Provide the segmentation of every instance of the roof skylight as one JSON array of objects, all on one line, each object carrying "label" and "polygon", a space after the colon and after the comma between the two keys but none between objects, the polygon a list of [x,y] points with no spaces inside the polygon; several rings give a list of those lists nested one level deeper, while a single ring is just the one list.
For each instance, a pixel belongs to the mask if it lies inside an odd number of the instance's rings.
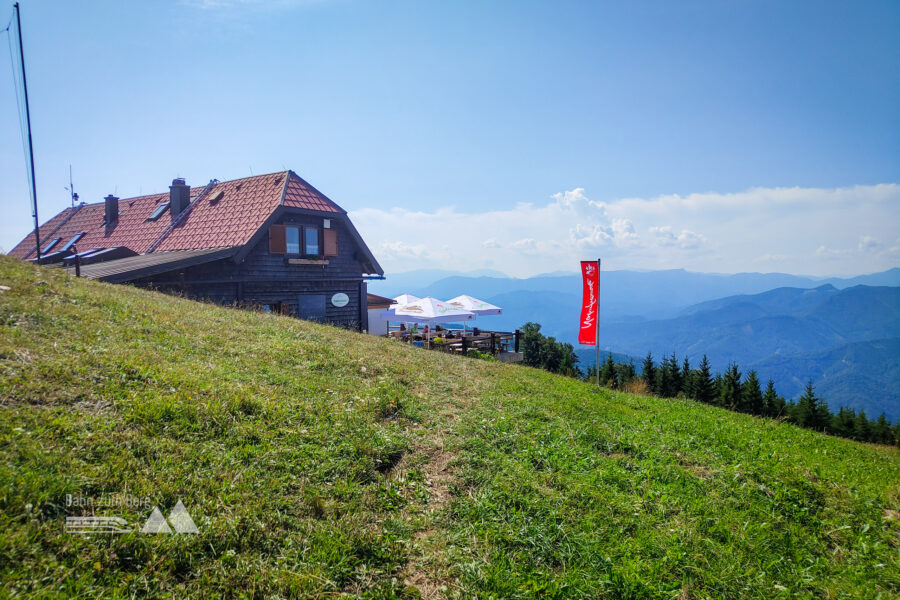
[{"label": "roof skylight", "polygon": [[68,251],[71,247],[85,235],[85,232],[79,232],[68,241],[59,251],[62,252]]},{"label": "roof skylight", "polygon": [[165,202],[160,204],[148,218],[148,220],[157,220],[169,207],[169,202]]},{"label": "roof skylight", "polygon": [[42,254],[45,254],[49,252],[49,251],[62,239],[58,237],[53,239],[41,250]]}]

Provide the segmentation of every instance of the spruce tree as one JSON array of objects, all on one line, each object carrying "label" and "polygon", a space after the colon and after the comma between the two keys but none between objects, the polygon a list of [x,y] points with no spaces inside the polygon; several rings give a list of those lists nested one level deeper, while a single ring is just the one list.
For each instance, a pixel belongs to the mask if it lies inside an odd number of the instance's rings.
[{"label": "spruce tree", "polygon": [[604,361],[600,371],[600,384],[609,387],[615,387],[615,364],[611,354],[608,354],[605,361]]},{"label": "spruce tree", "polygon": [[892,443],[892,436],[889,425],[887,421],[884,413],[881,413],[872,430],[872,441],[883,444],[888,444]]},{"label": "spruce tree", "polygon": [[832,420],[832,424],[831,429],[834,434],[843,437],[852,438],[854,433],[856,417],[855,411],[851,408],[842,406]]},{"label": "spruce tree", "polygon": [[754,415],[760,415],[764,414],[764,403],[759,381],[755,370],[750,370],[748,374],[747,378],[742,387],[742,405],[744,411]]},{"label": "spruce tree", "polygon": [[[658,396],[666,398],[673,396],[674,382],[672,378],[673,371],[672,366],[672,357],[664,356],[660,365],[656,372],[656,385],[655,389]],[[676,365],[675,370],[678,370]]]},{"label": "spruce tree", "polygon": [[667,365],[669,373],[668,376],[669,383],[668,397],[677,397],[682,387],[682,382],[681,371],[678,365],[676,354],[673,352]]},{"label": "spruce tree", "polygon": [[857,415],[854,426],[854,432],[853,436],[855,440],[866,442],[871,441],[871,425],[863,409]]},{"label": "spruce tree", "polygon": [[[778,402],[778,397],[775,389],[773,380],[769,378],[763,398],[764,414],[770,417],[781,417],[780,412],[777,412]],[[781,407],[783,410],[783,403]]]},{"label": "spruce tree", "polygon": [[742,401],[742,397],[741,374],[736,363],[731,363],[722,377],[719,393],[719,404],[725,407],[733,410],[739,407]]},{"label": "spruce tree", "polygon": [[709,362],[705,354],[701,361],[700,366],[695,378],[693,378],[693,397],[695,400],[709,404],[713,403],[716,396],[716,391],[711,373]]},{"label": "spruce tree", "polygon": [[617,389],[621,390],[625,390],[628,384],[636,378],[636,369],[633,361],[631,360],[627,363],[616,363],[616,373]]},{"label": "spruce tree", "polygon": [[821,431],[827,430],[831,420],[831,415],[825,403],[815,395],[813,383],[809,380],[803,396],[799,400],[797,404],[798,410],[798,421],[802,426]]},{"label": "spruce tree", "polygon": [[689,358],[685,355],[681,370],[681,387],[680,391],[683,396],[688,398],[693,397],[693,373],[690,365]]},{"label": "spruce tree", "polygon": [[652,355],[649,351],[643,362],[641,377],[648,387],[651,393],[655,393],[656,377],[656,368],[653,361]]}]

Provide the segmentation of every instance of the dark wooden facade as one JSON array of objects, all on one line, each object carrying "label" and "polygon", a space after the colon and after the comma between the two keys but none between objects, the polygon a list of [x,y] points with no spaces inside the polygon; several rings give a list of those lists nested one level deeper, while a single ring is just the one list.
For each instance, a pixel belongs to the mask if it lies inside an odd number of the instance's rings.
[{"label": "dark wooden facade", "polygon": [[[134,285],[182,294],[190,298],[207,300],[220,304],[258,307],[265,310],[361,330],[367,329],[366,283],[364,276],[366,260],[351,224],[345,215],[331,214],[325,216],[297,210],[283,209],[260,232],[242,253],[233,257],[131,281]],[[314,258],[304,256],[302,252],[294,254],[271,252],[272,227],[280,226],[312,226],[319,230],[319,255]],[[325,256],[325,221],[338,242],[335,255]],[[336,294],[345,294],[349,300],[345,306],[338,306],[332,300]]]}]

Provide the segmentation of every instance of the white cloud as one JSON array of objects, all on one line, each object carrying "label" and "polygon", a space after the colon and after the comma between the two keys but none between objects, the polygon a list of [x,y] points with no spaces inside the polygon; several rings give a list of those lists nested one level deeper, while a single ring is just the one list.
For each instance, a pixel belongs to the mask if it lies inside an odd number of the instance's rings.
[{"label": "white cloud", "polygon": [[530,238],[526,238],[515,241],[509,246],[516,250],[526,254],[530,254],[535,253],[538,249],[538,244],[535,239]]},{"label": "white cloud", "polygon": [[676,234],[670,225],[650,227],[648,231],[655,237],[656,243],[660,246],[677,246],[684,249],[697,249],[703,246],[707,241],[705,236],[683,228],[680,233]]},{"label": "white cloud", "polygon": [[872,237],[867,235],[865,236],[861,236],[858,245],[858,250],[866,252],[872,252],[880,249],[884,246]]},{"label": "white cloud", "polygon": [[371,208],[353,212],[351,217],[385,268],[394,272],[429,267],[472,269],[490,266],[520,277],[577,266],[578,260],[600,256],[610,268],[685,268],[697,271],[735,272],[768,269],[815,275],[852,274],[877,271],[896,266],[900,249],[900,238],[888,246],[879,241],[895,239],[900,226],[900,184],[882,184],[834,189],[796,188],[756,189],[730,194],[667,195],[649,199],[631,198],[606,202],[592,201],[582,187],[554,194],[544,203],[519,203],[507,208],[468,213],[449,208],[428,212],[394,208],[387,210]]}]

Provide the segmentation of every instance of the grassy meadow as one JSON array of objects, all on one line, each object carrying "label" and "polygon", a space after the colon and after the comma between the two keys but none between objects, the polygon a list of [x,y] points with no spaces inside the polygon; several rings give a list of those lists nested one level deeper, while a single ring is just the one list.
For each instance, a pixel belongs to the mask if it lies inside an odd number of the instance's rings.
[{"label": "grassy meadow", "polygon": [[[456,357],[290,318],[213,306],[131,288],[75,279],[62,272],[0,256],[0,339],[0,598],[639,598],[656,599],[747,598],[900,598],[900,450],[861,444],[695,403],[616,393],[529,368]],[[138,530],[151,512],[146,506],[90,509],[66,505],[66,498],[125,495],[147,499],[165,514],[181,499],[199,528],[198,534],[145,534]],[[66,517],[91,515],[123,517],[131,530],[125,533],[82,535],[65,532]]]}]

